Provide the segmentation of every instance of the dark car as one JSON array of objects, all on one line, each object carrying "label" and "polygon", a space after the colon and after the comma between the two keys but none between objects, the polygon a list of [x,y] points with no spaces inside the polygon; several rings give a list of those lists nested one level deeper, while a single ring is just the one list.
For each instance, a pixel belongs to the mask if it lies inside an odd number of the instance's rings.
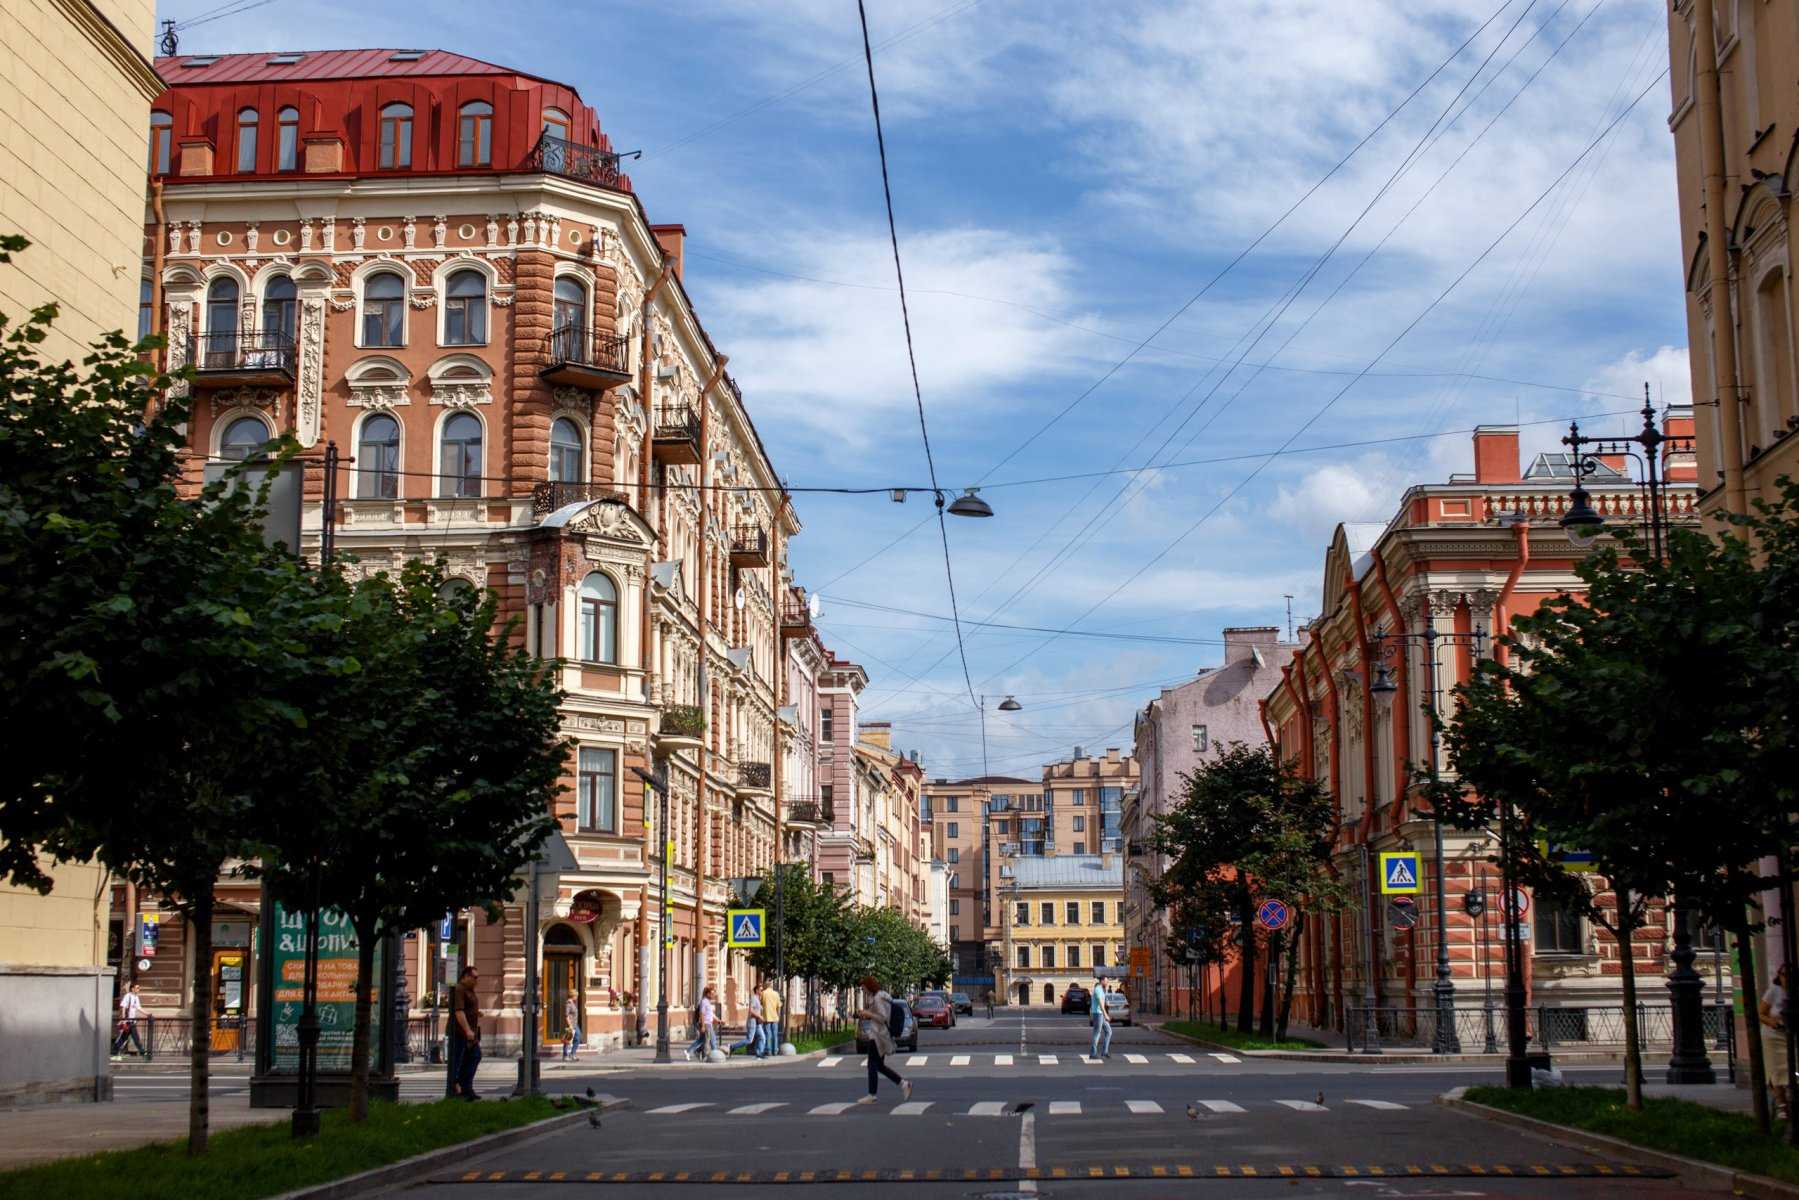
[{"label": "dark car", "polygon": [[952,1007],[956,1013],[961,1014],[973,1015],[974,1005],[972,998],[966,993],[956,992],[951,995]]},{"label": "dark car", "polygon": [[[895,1048],[915,1052],[918,1048],[918,1024],[910,1008],[906,1002],[897,998],[892,1000],[892,1004],[902,1012],[903,1026],[902,1034],[895,1041]],[[868,1041],[858,1036],[856,1046],[858,1054],[866,1054],[870,1047]]]},{"label": "dark car", "polygon": [[1076,1013],[1084,1015],[1090,1013],[1091,1000],[1089,990],[1079,985],[1070,985],[1063,995],[1060,1010],[1064,1014]]},{"label": "dark car", "polygon": [[945,993],[932,991],[919,994],[912,1003],[912,1011],[919,1027],[954,1028],[956,1024],[954,1007]]}]

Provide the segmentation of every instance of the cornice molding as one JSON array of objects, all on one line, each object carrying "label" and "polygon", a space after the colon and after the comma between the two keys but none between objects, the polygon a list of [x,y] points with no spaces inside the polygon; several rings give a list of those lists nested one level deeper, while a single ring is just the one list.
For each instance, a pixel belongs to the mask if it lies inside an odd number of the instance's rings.
[{"label": "cornice molding", "polygon": [[[168,84],[156,71],[153,65],[98,8],[91,0],[53,0],[54,4],[134,86],[148,104],[168,89]],[[147,112],[141,115],[148,121]]]}]

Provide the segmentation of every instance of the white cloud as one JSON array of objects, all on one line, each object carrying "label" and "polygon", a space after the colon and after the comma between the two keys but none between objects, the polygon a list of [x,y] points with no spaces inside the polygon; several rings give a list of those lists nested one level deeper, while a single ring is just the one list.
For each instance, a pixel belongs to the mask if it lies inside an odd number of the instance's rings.
[{"label": "white cloud", "polygon": [[[1586,381],[1585,386],[1596,391],[1632,396],[1641,395],[1645,383],[1649,384],[1650,396],[1656,407],[1690,405],[1692,401],[1690,365],[1687,347],[1664,346],[1653,351],[1631,350],[1618,359],[1601,367]],[[1607,400],[1606,408],[1622,407],[1621,403]]]}]

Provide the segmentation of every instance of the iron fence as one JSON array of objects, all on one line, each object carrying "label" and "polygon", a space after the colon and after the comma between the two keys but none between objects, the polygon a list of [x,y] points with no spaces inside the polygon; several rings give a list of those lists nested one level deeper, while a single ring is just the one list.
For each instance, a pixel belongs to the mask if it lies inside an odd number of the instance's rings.
[{"label": "iron fence", "polygon": [[[1619,1005],[1535,1006],[1525,1009],[1530,1049],[1540,1050],[1581,1047],[1623,1047],[1626,1039],[1626,1007]],[[1346,1042],[1348,1050],[1370,1050],[1386,1045],[1431,1047],[1437,1044],[1438,1011],[1433,1007],[1397,1006],[1346,1006],[1344,1010]],[[1465,1053],[1504,1052],[1507,1035],[1505,1009],[1500,1005],[1478,1007],[1458,1006],[1452,1010],[1455,1051]],[[1633,1010],[1641,1046],[1669,1047],[1673,1040],[1673,1007],[1640,1004]],[[1726,1005],[1707,1005],[1702,1014],[1702,1033],[1709,1048],[1725,1051],[1734,1064],[1735,1034],[1732,1010]]]},{"label": "iron fence", "polygon": [[544,336],[544,354],[551,365],[571,364],[617,374],[627,374],[628,337],[606,331],[603,327],[592,327],[577,323],[565,323]]},{"label": "iron fence", "polygon": [[546,132],[542,133],[525,160],[524,169],[552,173],[608,188],[621,188],[620,154],[596,147],[585,146]]},{"label": "iron fence", "polygon": [[[136,1039],[120,1031],[120,1023],[115,1022],[113,1048],[116,1053],[128,1058],[140,1055],[147,1063],[159,1059],[182,1060],[190,1056],[193,1043],[193,1020],[187,1016],[162,1016],[147,1014],[135,1021]],[[204,1027],[211,1057],[248,1061],[255,1057],[255,1017],[219,1016],[206,1020]]]}]

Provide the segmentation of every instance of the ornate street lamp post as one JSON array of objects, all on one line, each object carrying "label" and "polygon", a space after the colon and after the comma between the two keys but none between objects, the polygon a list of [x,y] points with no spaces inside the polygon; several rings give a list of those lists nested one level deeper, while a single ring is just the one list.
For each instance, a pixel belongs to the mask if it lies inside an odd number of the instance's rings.
[{"label": "ornate street lamp post", "polygon": [[669,918],[668,832],[669,804],[666,760],[659,760],[654,774],[634,765],[631,769],[641,781],[657,794],[660,814],[656,830],[657,836],[662,842],[657,855],[659,866],[659,913],[657,925],[658,978],[656,1063],[672,1062],[668,1021],[668,948],[670,939]]},{"label": "ornate street lamp post", "polygon": [[[1440,644],[1468,645],[1477,657],[1483,653],[1487,634],[1478,626],[1471,634],[1441,634],[1435,629],[1433,620],[1428,617],[1422,633],[1377,633],[1373,639],[1373,656],[1378,665],[1376,678],[1370,689],[1384,703],[1389,703],[1398,689],[1384,663],[1388,652],[1386,643],[1422,642],[1426,672],[1426,694],[1422,702],[1429,729],[1429,773],[1433,784],[1438,780],[1439,746],[1437,655]],[[1460,1044],[1455,1027],[1455,991],[1447,941],[1447,911],[1446,864],[1442,813],[1434,813],[1436,961],[1436,978],[1433,988],[1436,1018],[1432,1049],[1435,1054],[1460,1053]]]},{"label": "ornate street lamp post", "polygon": [[[1585,478],[1599,469],[1601,455],[1625,456],[1638,461],[1644,475],[1639,485],[1646,493],[1645,528],[1650,555],[1659,563],[1666,553],[1667,519],[1665,508],[1666,481],[1662,469],[1663,454],[1693,452],[1694,438],[1667,436],[1658,425],[1646,384],[1642,429],[1631,438],[1593,438],[1581,434],[1576,421],[1562,442],[1570,447],[1575,486],[1570,495],[1570,506],[1560,523],[1575,546],[1590,546],[1605,529],[1603,517],[1593,508],[1584,484]],[[1715,1072],[1706,1053],[1703,1025],[1703,977],[1695,970],[1691,915],[1677,901],[1674,927],[1673,970],[1666,981],[1672,1000],[1673,1050],[1666,1073],[1667,1083],[1690,1084],[1715,1082]]]}]

